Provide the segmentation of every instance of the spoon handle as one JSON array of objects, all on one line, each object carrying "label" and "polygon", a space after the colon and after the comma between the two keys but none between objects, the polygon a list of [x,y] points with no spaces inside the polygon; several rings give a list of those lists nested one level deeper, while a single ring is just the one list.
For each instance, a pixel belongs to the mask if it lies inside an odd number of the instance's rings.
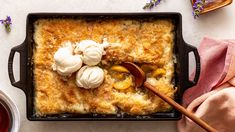
[{"label": "spoon handle", "polygon": [[182,106],[176,102],[174,100],[163,94],[159,91],[153,86],[147,82],[144,82],[144,86],[152,91],[162,99],[179,111],[183,114],[188,117],[196,123],[206,130],[210,132],[217,132],[217,130],[212,127],[206,123],[206,122],[201,119],[197,117],[191,112],[187,110]]}]

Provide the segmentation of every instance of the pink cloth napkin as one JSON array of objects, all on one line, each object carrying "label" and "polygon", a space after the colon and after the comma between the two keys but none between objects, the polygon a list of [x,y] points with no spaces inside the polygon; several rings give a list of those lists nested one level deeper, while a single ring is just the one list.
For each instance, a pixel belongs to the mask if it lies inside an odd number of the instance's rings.
[{"label": "pink cloth napkin", "polygon": [[[204,120],[220,132],[235,132],[235,40],[215,40],[208,38],[204,38],[200,45],[199,49],[199,53],[201,58],[201,74],[197,85],[193,87],[186,90],[183,96],[183,105],[187,107],[187,110],[192,111],[197,116]],[[196,132],[205,131],[203,129],[188,118],[184,116],[178,123],[178,128],[179,132]]]}]

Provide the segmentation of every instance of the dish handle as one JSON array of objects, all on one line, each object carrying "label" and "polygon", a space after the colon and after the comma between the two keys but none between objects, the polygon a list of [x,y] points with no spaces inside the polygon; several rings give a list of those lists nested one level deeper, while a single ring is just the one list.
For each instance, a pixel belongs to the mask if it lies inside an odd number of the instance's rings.
[{"label": "dish handle", "polygon": [[188,62],[186,63],[190,64],[188,63],[190,61],[188,61],[189,59],[189,53],[192,52],[193,52],[193,53],[195,57],[196,63],[196,67],[194,79],[192,80],[189,79],[189,74],[187,74],[187,79],[188,83],[187,84],[187,88],[191,87],[196,85],[199,79],[200,75],[201,68],[200,63],[200,58],[197,48],[191,45],[187,44],[186,45],[186,53],[187,51],[186,56],[187,59],[186,59]]},{"label": "dish handle", "polygon": [[[25,92],[26,92],[25,85],[25,74],[26,74],[23,66],[27,63],[24,62],[24,57],[25,57],[23,53],[25,52],[24,50],[25,46],[24,42],[23,44],[16,46],[11,49],[8,61],[8,72],[11,84],[16,87],[21,89]],[[20,55],[20,79],[19,81],[15,81],[15,79],[13,71],[13,60],[16,52],[18,52]]]}]

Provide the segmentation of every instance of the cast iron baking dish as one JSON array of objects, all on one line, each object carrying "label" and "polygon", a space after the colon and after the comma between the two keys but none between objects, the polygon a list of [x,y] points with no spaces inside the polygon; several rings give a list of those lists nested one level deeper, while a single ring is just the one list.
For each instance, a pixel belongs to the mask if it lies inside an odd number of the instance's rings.
[{"label": "cast iron baking dish", "polygon": [[[34,104],[34,77],[33,70],[34,66],[32,62],[33,50],[35,45],[34,44],[33,36],[34,32],[34,27],[33,25],[36,20],[43,18],[88,18],[97,19],[105,17],[106,18],[149,18],[166,19],[170,19],[174,22],[175,26],[174,52],[177,61],[175,65],[175,86],[178,88],[175,96],[175,100],[179,103],[181,103],[183,92],[188,88],[194,86],[197,82],[199,78],[200,70],[200,58],[198,52],[196,48],[190,45],[185,43],[182,36],[182,19],[181,14],[177,13],[31,13],[27,15],[26,32],[26,39],[22,44],[12,48],[9,56],[8,65],[8,69],[10,80],[12,85],[23,90],[26,96],[27,103],[27,118],[32,121],[39,120],[47,121],[50,120],[56,121],[63,120],[112,120],[176,120],[181,118],[181,113],[174,109],[168,112],[162,112],[156,113],[146,116],[131,116],[126,114],[110,115],[88,114],[70,114],[70,113],[54,115],[50,115],[43,117],[39,117],[35,115]],[[192,81],[189,80],[188,72],[189,66],[189,52],[193,52],[195,56],[196,62],[196,72],[194,80]],[[13,60],[16,51],[20,54],[20,77],[19,81],[15,81],[13,73]]]}]

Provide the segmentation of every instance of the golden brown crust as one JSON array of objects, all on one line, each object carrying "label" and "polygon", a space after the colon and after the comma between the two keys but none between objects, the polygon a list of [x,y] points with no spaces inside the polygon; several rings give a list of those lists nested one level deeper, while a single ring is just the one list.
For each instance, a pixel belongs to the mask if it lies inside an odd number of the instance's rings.
[{"label": "golden brown crust", "polygon": [[157,67],[166,69],[166,74],[157,78],[153,84],[161,91],[168,96],[172,98],[174,97],[174,87],[171,82],[172,81],[174,69],[173,64],[173,42],[174,36],[173,32],[174,26],[170,20],[140,20],[108,19],[88,21],[84,19],[42,19],[35,22],[35,28],[34,39],[36,47],[34,54],[34,60],[35,94],[36,92],[35,103],[36,114],[42,116],[51,114],[70,113],[90,113],[115,114],[121,111],[133,115],[145,115],[161,111],[166,111],[171,107],[152,93],[141,88],[124,92],[114,89],[113,86],[114,81],[108,73],[108,69],[105,69],[105,81],[99,88],[87,90],[77,87],[75,83],[75,76],[73,75],[66,81],[55,72],[53,72],[51,67],[54,62],[53,56],[62,43],[67,41],[76,42],[83,40],[90,39],[100,43],[101,43],[104,37],[112,44],[106,51],[106,55],[102,58],[102,65],[110,65],[110,62],[115,62],[132,61],[140,64],[145,63],[156,65]]}]

